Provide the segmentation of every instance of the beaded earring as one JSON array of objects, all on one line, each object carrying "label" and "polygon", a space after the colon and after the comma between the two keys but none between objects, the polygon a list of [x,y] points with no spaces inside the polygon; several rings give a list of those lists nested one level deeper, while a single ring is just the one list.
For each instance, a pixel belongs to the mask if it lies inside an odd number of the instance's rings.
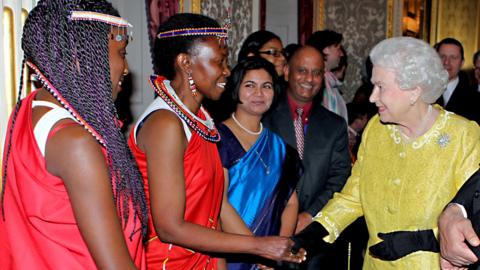
[{"label": "beaded earring", "polygon": [[189,72],[188,75],[188,80],[191,92],[194,97],[198,96],[197,95],[197,91],[195,83],[192,76],[191,72]]}]

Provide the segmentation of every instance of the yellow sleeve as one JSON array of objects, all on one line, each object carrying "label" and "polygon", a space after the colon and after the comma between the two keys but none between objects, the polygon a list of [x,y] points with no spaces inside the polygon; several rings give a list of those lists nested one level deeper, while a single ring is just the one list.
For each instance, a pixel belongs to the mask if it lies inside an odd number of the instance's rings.
[{"label": "yellow sleeve", "polygon": [[480,159],[480,129],[476,122],[472,121],[462,121],[461,124],[465,124],[465,126],[458,127],[459,129],[464,131],[461,144],[463,153],[460,155],[461,159],[456,160],[456,177],[455,175],[457,192],[468,178],[479,169]]},{"label": "yellow sleeve", "polygon": [[358,218],[363,215],[362,205],[360,197],[360,178],[365,151],[365,147],[368,142],[368,136],[370,128],[378,122],[377,115],[371,119],[362,136],[362,141],[359,148],[358,157],[352,169],[352,172],[341,192],[335,193],[333,197],[318,214],[314,217],[314,221],[319,222],[323,225],[330,234],[324,238],[325,241],[331,243],[335,241],[344,229]]}]

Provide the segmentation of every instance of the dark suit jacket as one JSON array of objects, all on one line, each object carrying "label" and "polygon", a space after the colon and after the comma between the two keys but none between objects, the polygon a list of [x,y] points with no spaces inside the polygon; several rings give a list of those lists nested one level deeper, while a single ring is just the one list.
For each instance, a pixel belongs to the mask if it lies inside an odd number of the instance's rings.
[{"label": "dark suit jacket", "polygon": [[469,217],[471,217],[476,214],[480,212],[480,168],[465,182],[452,201],[452,203],[457,203],[463,205]]},{"label": "dark suit jacket", "polygon": [[[305,135],[304,156],[303,162],[304,172],[297,185],[297,189],[300,205],[300,212],[306,211],[314,217],[332,197],[334,193],[341,190],[350,174],[351,168],[351,162],[348,151],[348,141],[347,126],[345,120],[341,117],[327,110],[318,102],[313,105],[311,113],[309,117],[307,130]],[[269,129],[278,134],[284,139],[286,143],[296,149],[296,142],[293,121],[285,92],[280,99],[278,105],[274,108],[264,117],[263,122]]]},{"label": "dark suit jacket", "polygon": [[[467,214],[478,234],[479,232],[478,228],[480,227],[480,168],[468,179],[457,193],[451,203],[457,203],[463,205],[467,213]],[[480,264],[478,262],[468,268],[471,269],[480,270]]]},{"label": "dark suit jacket", "polygon": [[436,102],[441,105],[448,111],[450,111],[462,116],[470,120],[477,121],[477,123],[480,123],[480,102],[478,93],[474,92],[469,84],[468,79],[464,73],[459,73],[459,82],[452,94],[448,103],[444,107],[442,95]]}]

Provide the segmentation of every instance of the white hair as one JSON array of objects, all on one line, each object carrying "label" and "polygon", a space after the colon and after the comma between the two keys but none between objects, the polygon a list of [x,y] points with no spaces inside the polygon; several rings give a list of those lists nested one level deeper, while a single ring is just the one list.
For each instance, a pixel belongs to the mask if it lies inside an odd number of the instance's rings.
[{"label": "white hair", "polygon": [[421,40],[409,37],[394,37],[380,42],[370,51],[370,57],[373,65],[392,70],[395,72],[395,81],[401,90],[412,89],[418,86],[423,90],[421,98],[425,103],[434,103],[442,94],[445,90],[448,80],[448,73],[444,68],[437,52],[425,42]]}]

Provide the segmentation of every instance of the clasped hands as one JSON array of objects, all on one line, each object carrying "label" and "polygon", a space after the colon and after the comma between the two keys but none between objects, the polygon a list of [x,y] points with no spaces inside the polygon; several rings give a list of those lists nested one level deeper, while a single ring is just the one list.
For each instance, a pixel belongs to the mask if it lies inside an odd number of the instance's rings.
[{"label": "clasped hands", "polygon": [[439,235],[441,246],[441,265],[442,269],[447,270],[467,269],[466,267],[471,264],[476,262],[480,256],[480,249],[479,247],[480,241],[477,235],[480,230],[480,213],[477,213],[471,217],[471,221],[463,216],[459,207],[455,204],[451,204],[446,207],[439,219]]}]

